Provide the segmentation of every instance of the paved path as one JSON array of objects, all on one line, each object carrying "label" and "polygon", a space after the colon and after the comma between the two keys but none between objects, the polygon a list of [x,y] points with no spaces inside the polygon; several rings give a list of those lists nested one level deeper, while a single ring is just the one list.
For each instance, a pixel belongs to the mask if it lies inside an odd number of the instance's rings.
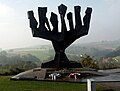
[{"label": "paved path", "polygon": [[[111,88],[111,91],[113,90],[113,91],[120,91],[120,82],[107,82],[107,83],[100,83],[102,86],[106,87],[107,89],[109,89],[108,91],[110,91]],[[107,91],[107,90],[106,90]]]},{"label": "paved path", "polygon": [[[97,84],[100,84],[107,88],[109,90],[103,90],[106,91],[120,91],[120,69],[113,69],[109,70],[99,71],[107,74],[109,74],[107,76],[95,77],[93,79],[99,82],[100,82],[100,83]],[[101,82],[99,81],[103,81],[105,82]]]}]

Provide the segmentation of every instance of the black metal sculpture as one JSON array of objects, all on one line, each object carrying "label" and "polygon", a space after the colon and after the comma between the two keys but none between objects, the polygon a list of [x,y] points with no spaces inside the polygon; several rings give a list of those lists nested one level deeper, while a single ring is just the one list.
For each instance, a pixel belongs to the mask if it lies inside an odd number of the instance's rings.
[{"label": "black metal sculpture", "polygon": [[58,8],[61,20],[61,32],[58,31],[58,18],[56,14],[52,12],[51,14],[50,21],[53,27],[52,31],[51,29],[48,20],[46,16],[47,11],[47,7],[38,7],[39,23],[39,27],[37,27],[38,23],[35,18],[34,15],[33,11],[28,11],[28,17],[30,21],[30,27],[32,30],[33,37],[38,37],[52,41],[53,46],[55,51],[55,56],[54,60],[51,61],[46,63],[44,63],[43,62],[42,67],[50,68],[49,67],[55,68],[72,67],[80,67],[80,64],[75,63],[71,63],[67,57],[65,53],[65,49],[70,45],[77,39],[83,36],[88,34],[89,27],[90,23],[92,8],[87,8],[85,14],[84,19],[83,17],[83,22],[84,24],[82,25],[81,17],[80,14],[81,8],[80,6],[76,6],[74,7],[75,13],[75,28],[74,28],[72,16],[72,14],[70,11],[67,15],[67,18],[69,22],[69,24],[70,30],[68,31],[66,26],[65,19],[64,19],[67,8],[65,5],[61,4]]}]

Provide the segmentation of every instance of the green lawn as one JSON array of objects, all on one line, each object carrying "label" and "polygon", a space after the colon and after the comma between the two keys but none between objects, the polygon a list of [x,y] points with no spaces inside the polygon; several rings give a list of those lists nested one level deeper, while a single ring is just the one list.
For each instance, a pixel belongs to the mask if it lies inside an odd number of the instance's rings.
[{"label": "green lawn", "polygon": [[[74,83],[58,82],[52,82],[36,81],[16,81],[10,80],[10,76],[0,76],[0,91],[87,91],[86,88],[86,84]],[[97,91],[102,91],[103,87],[99,85],[97,85]]]}]

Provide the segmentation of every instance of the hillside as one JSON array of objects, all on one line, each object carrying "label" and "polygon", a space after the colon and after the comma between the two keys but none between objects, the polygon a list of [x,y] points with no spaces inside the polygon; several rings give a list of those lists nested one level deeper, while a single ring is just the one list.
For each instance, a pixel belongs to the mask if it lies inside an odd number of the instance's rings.
[{"label": "hillside", "polygon": [[111,52],[106,55],[106,57],[115,57],[120,56],[120,47],[117,48]]},{"label": "hillside", "polygon": [[81,44],[80,42],[76,43],[76,44],[86,47],[95,47],[101,49],[113,49],[113,50],[119,47],[120,45],[120,38],[119,40],[109,41],[105,41],[95,42],[87,43],[83,43]]},{"label": "hillside", "polygon": [[[35,45],[35,46],[24,48],[11,49],[7,50],[2,50],[0,53],[0,63],[1,67],[0,68],[5,70],[18,68],[27,70],[33,68],[42,66],[41,65],[41,63],[47,62],[53,60],[54,58],[55,53],[53,48],[52,45]],[[111,58],[111,60],[113,60],[115,64],[115,67],[120,67],[118,63],[119,61],[120,63],[120,42],[118,41],[104,41],[100,42],[86,43],[82,44],[78,43],[77,44],[75,43],[68,47],[65,52],[70,61],[79,61],[80,63],[81,55],[86,55],[84,54],[94,57],[94,59],[101,60],[104,56],[104,58],[107,57]],[[105,65],[105,68],[107,63],[105,64],[104,62],[101,67],[104,65]],[[114,65],[110,66],[113,67],[114,67]],[[100,60],[99,62],[101,62]],[[116,66],[117,65],[119,66]]]},{"label": "hillside", "polygon": [[[117,41],[103,41],[99,42],[85,43],[84,44],[78,43],[73,44],[69,47],[66,49],[66,53],[69,59],[72,60],[77,60],[75,61],[79,60],[80,56],[81,55],[86,54],[92,56],[93,56],[98,59],[102,57],[104,57],[109,54],[113,52],[114,55],[114,52],[116,49],[117,48],[120,46],[120,40],[115,40]],[[54,55],[54,51],[52,45],[37,45],[27,48],[21,48],[17,49],[7,50],[9,54],[19,54],[23,55],[26,54],[30,54],[37,57],[38,58],[43,62],[49,61],[49,60],[53,59]]]},{"label": "hillside", "polygon": [[[38,67],[42,64],[40,63],[46,62],[52,60],[53,60],[55,54],[53,49],[52,45],[36,45],[31,47],[25,48],[20,48],[7,50],[3,51],[3,49],[0,53],[0,64],[2,68],[7,68],[7,69],[16,67],[29,69],[31,68]],[[80,61],[81,54],[82,55],[86,54],[93,57],[98,60],[104,57],[111,57],[116,60],[119,61],[120,61],[120,42],[118,41],[104,41],[100,42],[86,43],[82,44],[78,43],[77,44],[75,43],[68,47],[65,52],[68,57],[70,61]]]}]

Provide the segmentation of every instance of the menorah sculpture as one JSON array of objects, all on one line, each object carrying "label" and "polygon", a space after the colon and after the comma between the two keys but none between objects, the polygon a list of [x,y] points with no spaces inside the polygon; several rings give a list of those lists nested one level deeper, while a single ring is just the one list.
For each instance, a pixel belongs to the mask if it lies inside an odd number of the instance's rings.
[{"label": "menorah sculpture", "polygon": [[37,37],[45,39],[52,41],[53,46],[55,51],[55,56],[53,60],[46,63],[43,63],[42,66],[44,68],[61,68],[80,67],[80,63],[71,63],[67,57],[65,53],[65,49],[69,46],[77,39],[88,34],[88,33],[90,22],[92,10],[93,9],[88,7],[85,12],[85,17],[84,15],[83,22],[84,24],[82,25],[81,17],[80,14],[81,8],[80,6],[76,6],[74,7],[75,15],[75,28],[74,28],[72,16],[72,14],[70,11],[67,15],[67,18],[69,22],[69,28],[70,30],[68,31],[66,26],[65,19],[64,19],[67,8],[65,5],[61,4],[62,5],[58,6],[58,10],[60,15],[61,21],[61,32],[59,32],[58,25],[58,18],[56,14],[52,12],[51,14],[50,21],[53,27],[53,29],[50,28],[49,22],[46,16],[47,11],[47,7],[38,7],[39,23],[39,27],[37,27],[38,25],[38,23],[35,18],[34,15],[33,11],[28,11],[28,18],[30,21],[30,27],[32,30],[33,37]]}]

